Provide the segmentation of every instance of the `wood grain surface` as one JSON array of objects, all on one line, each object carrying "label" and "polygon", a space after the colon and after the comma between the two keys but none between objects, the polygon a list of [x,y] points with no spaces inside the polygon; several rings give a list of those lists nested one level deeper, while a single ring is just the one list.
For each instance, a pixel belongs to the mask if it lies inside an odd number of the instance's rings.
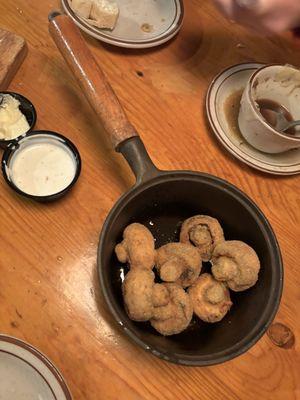
[{"label": "wood grain surface", "polygon": [[9,32],[0,28],[0,91],[5,91],[12,79],[22,63],[27,53],[27,48],[25,40],[21,36],[17,35],[12,32]]},{"label": "wood grain surface", "polygon": [[271,38],[259,38],[219,15],[209,0],[185,0],[186,13],[182,30],[170,43],[155,49],[136,51],[113,48],[86,36],[89,47],[108,78],[125,109],[130,120],[140,134],[157,166],[162,169],[191,169],[210,173],[226,179],[239,187],[254,199],[269,219],[278,237],[284,260],[285,278],[282,302],[275,321],[291,329],[296,339],[290,346],[278,346],[272,343],[281,344],[280,338],[272,342],[267,334],[247,353],[225,364],[204,368],[189,368],[166,363],[137,348],[117,329],[101,295],[96,274],[96,254],[99,232],[107,214],[118,197],[134,183],[133,176],[122,157],[114,152],[93,112],[90,108],[49,35],[47,17],[50,10],[59,6],[57,0],[8,0],[0,2],[0,26],[25,37],[29,48],[28,56],[9,88],[23,94],[35,104],[38,115],[37,127],[60,132],[70,138],[79,148],[83,162],[82,175],[71,193],[54,204],[38,204],[17,197],[0,178],[0,247],[0,331],[28,341],[50,357],[64,375],[76,400],[150,399],[211,400],[256,399],[289,400],[300,399],[300,358],[299,351],[300,329],[300,267],[300,180],[299,176],[275,177],[258,172],[232,158],[216,141],[207,124],[204,108],[205,93],[214,75],[224,68],[238,62],[253,61],[272,63],[289,63],[300,67],[300,45],[290,34]]},{"label": "wood grain surface", "polygon": [[49,31],[58,48],[69,66],[71,71],[76,78],[79,85],[86,97],[102,123],[105,130],[110,136],[114,148],[117,148],[120,143],[137,135],[136,131],[129,121],[123,109],[110,84],[87,46],[79,28],[75,25],[71,18],[63,14],[53,19],[49,25]]}]

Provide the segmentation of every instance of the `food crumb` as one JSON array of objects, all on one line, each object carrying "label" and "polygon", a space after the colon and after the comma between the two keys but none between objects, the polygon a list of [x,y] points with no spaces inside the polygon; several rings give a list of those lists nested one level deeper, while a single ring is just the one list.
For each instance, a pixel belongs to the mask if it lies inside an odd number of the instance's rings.
[{"label": "food crumb", "polygon": [[15,321],[11,321],[10,325],[12,326],[10,327],[17,328],[19,327],[19,323]]},{"label": "food crumb", "polygon": [[242,49],[247,47],[242,43],[239,43],[235,46],[238,48],[241,48]]},{"label": "food crumb", "polygon": [[51,324],[53,329],[56,334],[60,333],[59,332],[59,327],[57,326],[53,323]]},{"label": "food crumb", "polygon": [[144,75],[142,71],[136,71],[136,74],[141,77],[145,76]]}]

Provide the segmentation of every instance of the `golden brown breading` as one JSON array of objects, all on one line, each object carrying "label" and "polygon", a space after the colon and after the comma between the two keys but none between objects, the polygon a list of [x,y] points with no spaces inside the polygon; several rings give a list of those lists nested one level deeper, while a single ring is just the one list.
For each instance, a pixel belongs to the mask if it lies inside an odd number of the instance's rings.
[{"label": "golden brown breading", "polygon": [[169,301],[170,298],[169,293],[166,287],[162,284],[154,284],[152,296],[152,300],[154,307],[163,306],[167,305]]},{"label": "golden brown breading", "polygon": [[146,321],[153,317],[155,311],[155,307],[159,307],[167,305],[170,299],[169,293],[166,287],[161,284],[154,283],[154,279],[155,277],[153,271],[145,269],[131,269],[126,275],[122,287],[123,297],[127,313],[130,319],[137,321]]},{"label": "golden brown breading", "polygon": [[156,267],[162,280],[168,282],[174,282],[183,287],[188,287],[196,280],[200,273],[202,265],[200,253],[197,248],[189,244],[177,243],[169,243],[159,248],[156,253]]},{"label": "golden brown breading", "polygon": [[184,221],[181,228],[180,237],[180,242],[185,243],[189,243],[195,246],[200,250],[201,256],[203,261],[209,261],[211,257],[215,245],[223,241],[224,241],[224,236],[223,231],[219,223],[216,219],[209,216],[203,215],[198,215],[188,219]]},{"label": "golden brown breading", "polygon": [[124,263],[128,262],[130,264],[130,268],[139,268],[152,270],[155,260],[155,254],[154,239],[151,233],[144,225],[137,223],[133,223],[126,227],[123,233],[123,241],[116,246],[115,250],[117,257],[120,262]]},{"label": "golden brown breading", "polygon": [[210,274],[204,273],[197,280],[188,290],[188,292],[193,308],[194,313],[203,321],[212,323],[220,321],[226,314],[229,310],[232,304],[230,297],[229,291],[224,284],[215,280]]},{"label": "golden brown breading", "polygon": [[130,319],[137,321],[146,321],[152,318],[154,310],[153,301],[152,297],[154,284],[154,274],[152,271],[144,269],[133,269],[128,272],[125,277],[124,281],[122,285],[123,296],[126,308],[127,313]]},{"label": "golden brown breading", "polygon": [[170,298],[168,304],[164,306],[155,308],[153,317],[150,321],[152,326],[161,334],[166,336],[171,335],[177,334],[185,330],[191,321],[193,312],[191,302],[187,293],[179,285],[170,283],[163,284],[163,286],[167,288]]},{"label": "golden brown breading", "polygon": [[232,241],[226,241],[217,245],[214,250],[212,258],[212,272],[216,280],[225,282],[232,291],[242,291],[254,286],[257,280],[260,267],[260,262],[256,253],[253,249],[244,242],[234,240]]}]

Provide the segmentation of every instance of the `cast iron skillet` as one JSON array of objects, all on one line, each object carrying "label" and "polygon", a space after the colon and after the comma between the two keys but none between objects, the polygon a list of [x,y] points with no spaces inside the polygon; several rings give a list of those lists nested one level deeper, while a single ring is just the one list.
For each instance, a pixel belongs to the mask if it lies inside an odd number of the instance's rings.
[{"label": "cast iron skillet", "polygon": [[[117,322],[134,342],[146,350],[163,359],[184,365],[201,366],[220,363],[238,356],[250,348],[264,333],[273,319],[278,308],[281,296],[283,275],[281,256],[277,241],[269,223],[257,206],[244,194],[230,183],[210,175],[189,171],[160,171],[153,165],[139,136],[128,120],[119,102],[87,47],[78,29],[68,17],[55,12],[50,15],[50,32],[92,106],[100,118],[116,150],[125,157],[136,177],[136,185],[116,203],[106,220],[101,233],[98,254],[99,279],[104,296],[110,310]],[[254,248],[258,254],[262,266],[258,282],[252,289],[239,293],[231,293],[234,305],[229,313],[220,323],[212,324],[204,323],[195,318],[187,330],[180,334],[164,338],[151,328],[150,323],[135,323],[128,318],[124,309],[121,292],[121,282],[127,269],[118,262],[114,254],[114,246],[121,240],[123,229],[130,223],[136,221],[144,224],[155,234],[157,247],[167,242],[177,239],[180,223],[186,218],[197,214],[207,214],[218,219],[223,227],[227,239],[236,239],[244,241]],[[204,270],[209,269],[209,265],[205,265]]]}]

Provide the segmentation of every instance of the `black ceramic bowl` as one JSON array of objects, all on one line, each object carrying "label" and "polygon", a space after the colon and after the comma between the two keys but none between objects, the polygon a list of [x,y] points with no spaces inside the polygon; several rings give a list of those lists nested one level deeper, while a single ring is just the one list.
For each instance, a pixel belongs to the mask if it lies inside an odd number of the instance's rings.
[{"label": "black ceramic bowl", "polygon": [[13,92],[3,91],[5,92],[0,92],[0,98],[1,100],[1,95],[6,94],[10,95],[18,100],[20,103],[19,109],[26,118],[29,125],[29,130],[20,135],[16,138],[15,139],[7,140],[0,139],[0,147],[4,149],[10,144],[14,142],[17,139],[21,138],[26,134],[31,131],[34,127],[36,122],[37,116],[35,108],[33,105],[27,98],[20,94]]},{"label": "black ceramic bowl", "polygon": [[[101,287],[106,301],[115,319],[125,334],[145,350],[165,360],[180,364],[192,366],[204,366],[221,363],[242,354],[258,341],[273,320],[279,305],[282,291],[283,273],[280,250],[274,234],[266,218],[248,197],[236,188],[221,179],[204,174],[177,171],[168,173],[166,178],[163,174],[135,188],[121,198],[110,213],[103,227],[98,250],[98,267]],[[121,241],[124,228],[132,222],[139,222],[148,227],[156,239],[156,248],[171,241],[178,241],[181,223],[187,218],[199,214],[205,214],[217,218],[222,226],[227,240],[242,240],[255,249],[261,262],[261,268],[258,281],[255,286],[245,291],[237,293],[231,291],[232,308],[222,321],[215,323],[204,323],[195,316],[189,327],[181,334],[165,337],[154,330],[148,322],[135,322],[130,320],[125,311],[121,288],[122,279],[128,270],[127,266],[118,262],[114,252],[115,245]],[[202,272],[209,272],[211,267],[209,263],[204,263]]]},{"label": "black ceramic bowl", "polygon": [[[21,195],[36,201],[43,202],[47,202],[57,200],[67,193],[75,184],[81,172],[81,160],[79,152],[74,144],[67,138],[55,132],[49,131],[42,130],[38,131],[31,131],[25,136],[13,141],[5,150],[2,159],[2,172],[5,180],[10,187],[16,192]],[[23,146],[27,146],[34,143],[37,139],[47,140],[59,142],[60,146],[65,146],[72,155],[75,165],[75,174],[72,180],[64,189],[52,194],[42,196],[29,194],[20,189],[13,181],[10,171],[10,163],[16,152],[21,150]]]}]

